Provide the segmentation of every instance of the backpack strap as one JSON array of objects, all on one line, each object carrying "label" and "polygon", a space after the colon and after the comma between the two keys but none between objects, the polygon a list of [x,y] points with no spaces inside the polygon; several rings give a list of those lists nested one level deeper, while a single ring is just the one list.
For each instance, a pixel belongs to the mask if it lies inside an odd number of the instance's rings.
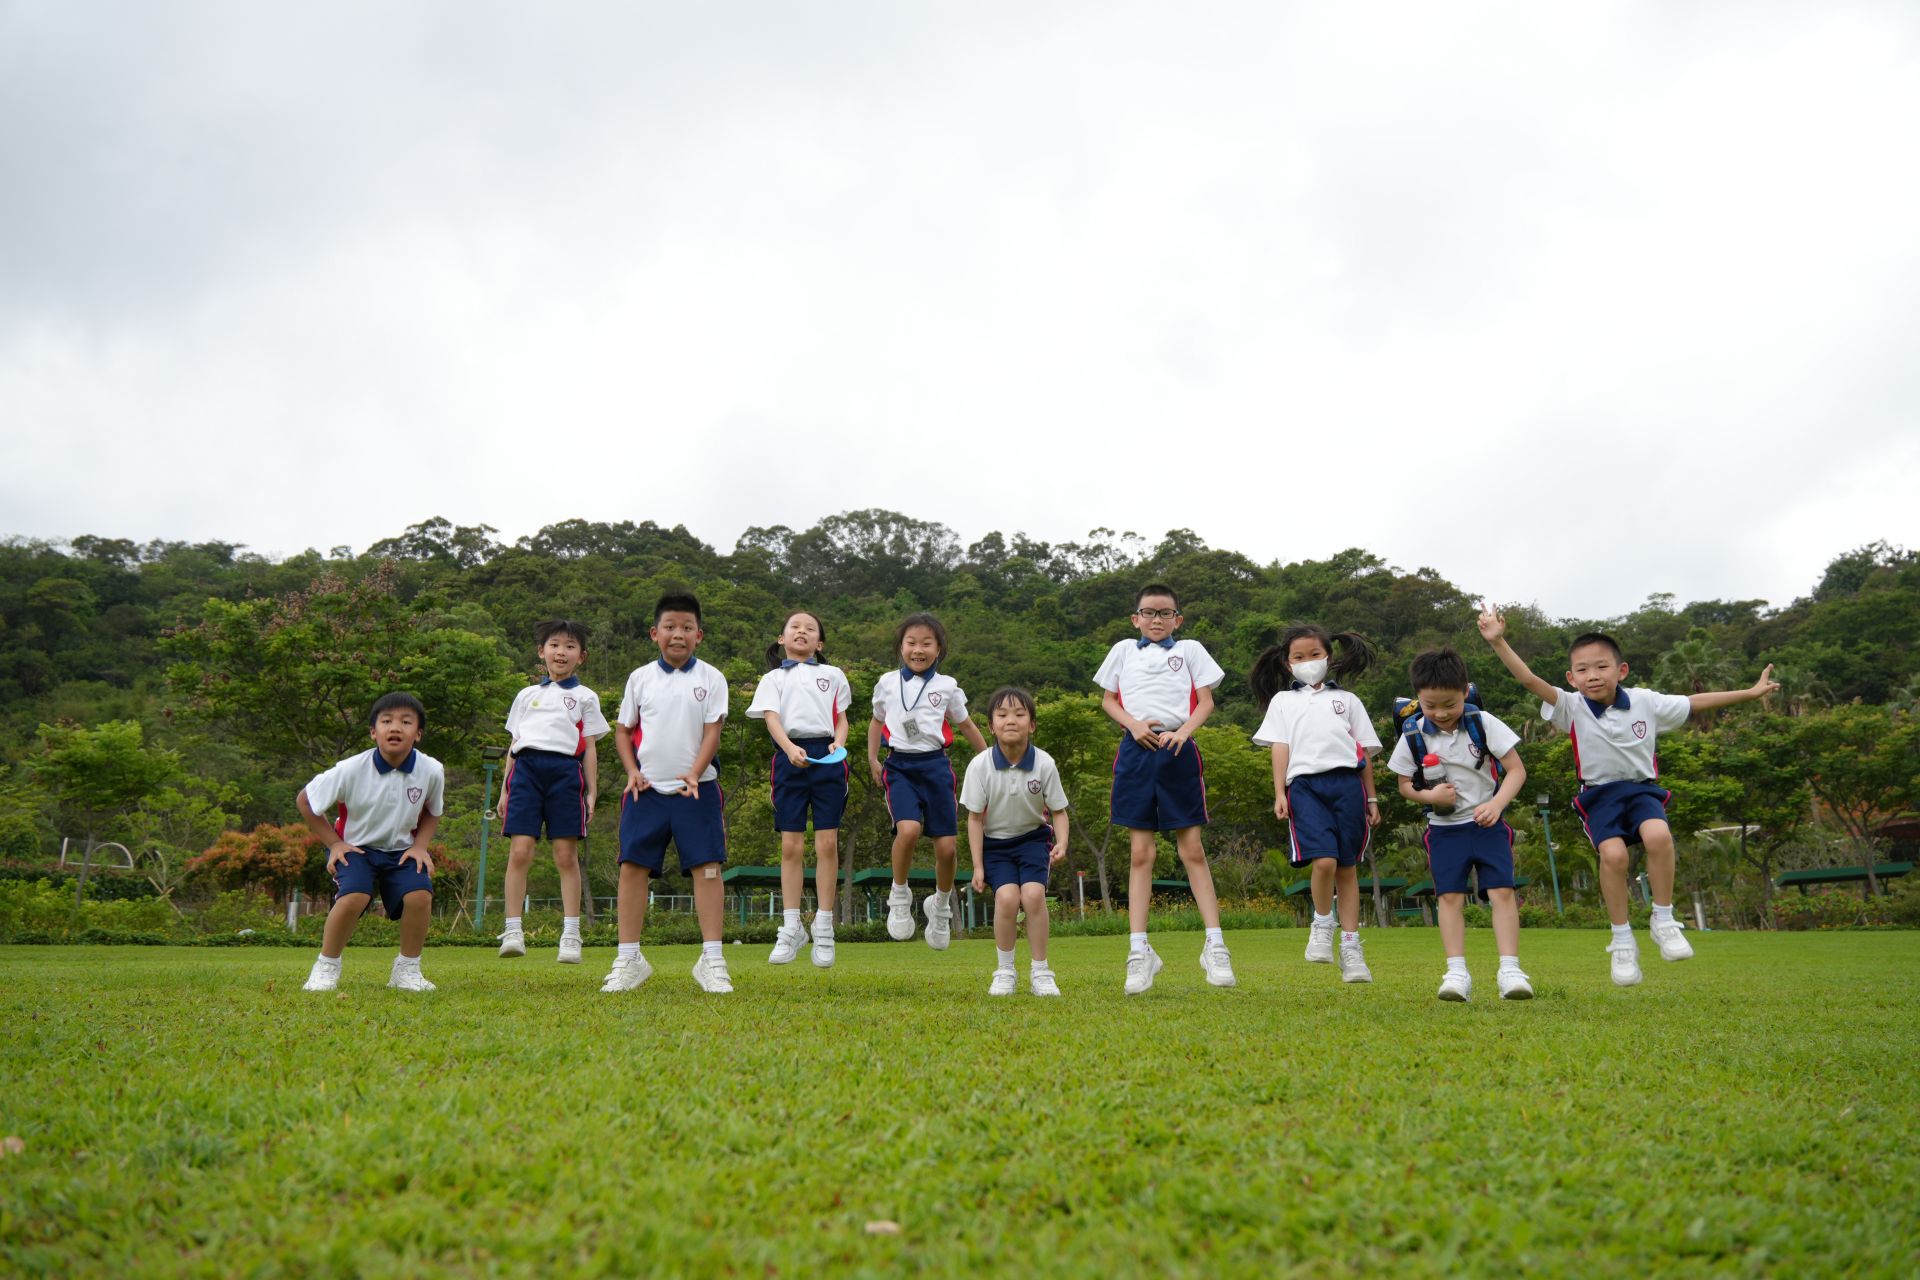
[{"label": "backpack strap", "polygon": [[1424,757],[1428,751],[1420,725],[1421,717],[1417,712],[1405,720],[1402,727],[1402,734],[1407,745],[1414,768],[1411,781],[1416,790],[1426,790],[1430,787],[1424,771]]},{"label": "backpack strap", "polygon": [[1479,751],[1483,762],[1488,769],[1491,776],[1497,780],[1502,772],[1500,765],[1488,746],[1485,730],[1480,710],[1476,707],[1469,706],[1463,713],[1463,717],[1470,741]]}]

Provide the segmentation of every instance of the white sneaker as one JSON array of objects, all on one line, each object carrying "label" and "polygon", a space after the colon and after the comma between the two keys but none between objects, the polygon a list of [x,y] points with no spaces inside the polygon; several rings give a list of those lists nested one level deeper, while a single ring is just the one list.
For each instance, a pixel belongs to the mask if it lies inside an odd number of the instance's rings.
[{"label": "white sneaker", "polygon": [[523,957],[526,953],[523,929],[514,928],[505,931],[499,936],[501,944],[498,954],[501,958]]},{"label": "white sneaker", "polygon": [[1127,973],[1124,990],[1127,995],[1141,994],[1152,987],[1155,976],[1164,964],[1150,945],[1142,951],[1131,951],[1127,961]]},{"label": "white sneaker", "polygon": [[424,977],[417,965],[402,967],[397,956],[390,975],[388,987],[402,990],[424,992],[437,990],[435,985]]},{"label": "white sneaker", "polygon": [[1500,999],[1517,1000],[1525,1000],[1533,998],[1534,993],[1529,979],[1524,972],[1516,968],[1500,970],[1497,977]]},{"label": "white sneaker", "polygon": [[1308,940],[1305,950],[1305,960],[1314,963],[1334,963],[1335,922],[1330,922],[1324,926],[1316,923],[1310,923]]},{"label": "white sneaker", "polygon": [[1339,949],[1339,962],[1342,981],[1348,983],[1370,983],[1372,979],[1371,971],[1365,962],[1362,943],[1356,940],[1352,942],[1341,942]]},{"label": "white sneaker", "polygon": [[694,978],[703,991],[716,994],[730,994],[733,990],[724,958],[714,959],[703,954],[692,968]]},{"label": "white sneaker", "polygon": [[1630,939],[1622,942],[1610,942],[1606,949],[1611,955],[1611,977],[1614,985],[1624,987],[1640,984],[1643,976],[1638,960],[1637,942]]},{"label": "white sneaker", "polygon": [[623,962],[617,959],[612,970],[600,989],[603,994],[633,990],[646,982],[652,973],[652,965],[642,956],[636,955],[633,959]]},{"label": "white sneaker", "polygon": [[888,904],[887,929],[890,937],[897,941],[911,940],[915,930],[912,912],[912,901],[910,888],[906,886],[895,886],[889,891]]},{"label": "white sneaker", "polygon": [[1694,951],[1682,934],[1683,924],[1676,918],[1666,922],[1655,921],[1650,926],[1650,933],[1658,945],[1663,959],[1671,962],[1689,959],[1694,955]]},{"label": "white sneaker", "polygon": [[1030,990],[1032,995],[1039,997],[1059,997],[1061,993],[1054,975],[1049,968],[1032,968],[1030,972]]},{"label": "white sneaker", "polygon": [[1010,996],[1014,994],[1017,986],[1017,975],[1015,970],[1010,968],[995,968],[989,988],[989,996]]},{"label": "white sneaker", "polygon": [[563,934],[558,945],[557,962],[563,964],[578,964],[582,962],[583,954],[582,942],[579,936]]},{"label": "white sneaker", "polygon": [[1203,947],[1199,962],[1205,972],[1207,983],[1217,987],[1232,987],[1236,985],[1236,978],[1231,966],[1230,956],[1224,943],[1207,942]]},{"label": "white sneaker", "polygon": [[316,960],[302,989],[315,992],[332,991],[337,988],[342,968],[341,962],[337,960],[331,961],[322,958]]},{"label": "white sneaker", "polygon": [[784,925],[779,929],[774,947],[769,957],[769,963],[779,965],[791,963],[796,957],[800,948],[808,943],[809,935],[803,924]]},{"label": "white sneaker", "polygon": [[948,949],[951,938],[951,922],[952,910],[947,901],[947,894],[936,891],[924,900],[923,909],[927,919],[924,937],[928,946],[936,950]]},{"label": "white sneaker", "polygon": [[1442,979],[1437,994],[1438,1000],[1452,1002],[1468,1002],[1471,998],[1472,983],[1470,975],[1449,970]]},{"label": "white sneaker", "polygon": [[816,931],[813,936],[811,952],[811,958],[814,965],[820,968],[829,968],[833,966],[835,958],[835,938],[831,931],[821,932]]}]

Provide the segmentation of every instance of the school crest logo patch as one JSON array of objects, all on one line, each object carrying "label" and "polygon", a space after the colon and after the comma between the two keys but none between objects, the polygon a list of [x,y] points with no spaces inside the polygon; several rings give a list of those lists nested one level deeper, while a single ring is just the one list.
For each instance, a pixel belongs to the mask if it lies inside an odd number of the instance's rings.
[{"label": "school crest logo patch", "polygon": [[1343,700],[1334,699],[1331,704],[1332,709],[1335,714],[1342,715],[1346,715],[1346,705]]},{"label": "school crest logo patch", "polygon": [[1486,754],[1485,750],[1477,744],[1469,742],[1469,753],[1476,763],[1483,761]]},{"label": "school crest logo patch", "polygon": [[1632,731],[1636,739],[1644,740],[1647,734],[1648,728],[1647,722],[1643,721],[1637,721],[1632,724]]},{"label": "school crest logo patch", "polygon": [[826,677],[821,677],[816,679],[817,688],[824,693],[829,691],[830,687],[830,682]]},{"label": "school crest logo patch", "polygon": [[708,691],[705,687],[696,687],[693,691],[693,696],[697,702],[702,702],[706,699]]},{"label": "school crest logo patch", "polygon": [[572,696],[568,696],[563,699],[565,708],[569,711],[575,710],[578,704],[576,698]]},{"label": "school crest logo patch", "polygon": [[1040,781],[1036,779],[1027,781],[1026,788],[1030,794],[1038,795],[1042,789]]},{"label": "school crest logo patch", "polygon": [[417,787],[408,787],[406,791],[407,800],[411,804],[420,802],[424,794],[423,788]]},{"label": "school crest logo patch", "polygon": [[1168,671],[1177,672],[1182,669],[1184,662],[1183,658],[1176,656],[1170,656],[1167,661]]},{"label": "school crest logo patch", "polygon": [[941,706],[943,701],[943,695],[939,693],[929,693],[927,697],[928,704],[933,707],[937,708]]}]

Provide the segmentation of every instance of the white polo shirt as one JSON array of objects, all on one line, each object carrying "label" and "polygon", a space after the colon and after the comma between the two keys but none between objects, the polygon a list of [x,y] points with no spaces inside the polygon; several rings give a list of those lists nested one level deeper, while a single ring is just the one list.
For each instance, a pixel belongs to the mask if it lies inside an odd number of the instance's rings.
[{"label": "white polo shirt", "polygon": [[887,745],[895,752],[921,754],[942,750],[953,741],[953,726],[965,722],[967,715],[965,694],[952,678],[932,667],[926,674],[916,674],[904,667],[885,673],[877,680],[872,697],[872,718],[882,724]]},{"label": "white polo shirt", "polygon": [[852,701],[851,685],[840,668],[813,660],[798,664],[790,659],[762,675],[746,713],[751,718],[764,719],[769,712],[776,714],[789,738],[831,738]]},{"label": "white polo shirt", "polygon": [[1691,716],[1691,704],[1687,697],[1621,686],[1611,707],[1598,707],[1583,695],[1559,688],[1557,703],[1541,703],[1542,718],[1570,734],[1577,775],[1585,788],[1610,782],[1651,780],[1658,777],[1656,742],[1658,732],[1680,728]]},{"label": "white polo shirt", "polygon": [[444,769],[439,761],[414,749],[400,765],[389,765],[376,748],[343,760],[312,778],[303,789],[309,806],[322,817],[334,813],[336,829],[344,840],[361,848],[395,852],[410,848],[423,811],[436,817],[444,811]]},{"label": "white polo shirt", "polygon": [[[628,677],[617,716],[618,723],[630,729],[641,774],[655,790],[672,795],[684,789],[679,779],[698,757],[705,726],[725,719],[728,708],[728,689],[723,675],[716,668],[695,657],[678,669],[659,659],[637,668]],[[717,767],[710,761],[697,780],[704,783],[717,777]]]},{"label": "white polo shirt", "polygon": [[966,767],[959,803],[971,813],[984,814],[984,835],[997,839],[1023,835],[1050,823],[1052,812],[1069,806],[1053,757],[1029,743],[1026,753],[1017,761],[1009,761],[996,741],[990,743],[989,751],[974,756]]},{"label": "white polo shirt", "polygon": [[1287,745],[1290,750],[1286,782],[1290,782],[1301,775],[1366,765],[1366,749],[1378,750],[1382,745],[1364,708],[1354,694],[1329,681],[1314,689],[1295,682],[1293,688],[1275,694],[1253,739],[1260,746]]},{"label": "white polo shirt", "polygon": [[1115,642],[1096,674],[1095,683],[1103,689],[1118,693],[1124,709],[1136,718],[1166,730],[1180,729],[1198,704],[1198,689],[1218,687],[1225,673],[1200,642],[1187,639],[1173,640],[1169,646],[1137,637]]},{"label": "white polo shirt", "polygon": [[586,750],[588,742],[604,736],[609,730],[596,693],[571,676],[559,682],[544,678],[538,685],[526,687],[517,694],[506,719],[506,729],[513,735],[511,751],[530,749],[580,756]]},{"label": "white polo shirt", "polygon": [[[1450,813],[1431,812],[1428,819],[1432,825],[1456,825],[1472,822],[1472,809],[1492,798],[1499,788],[1493,770],[1482,762],[1465,726],[1464,715],[1452,731],[1440,731],[1429,718],[1422,717],[1421,728],[1427,752],[1440,758],[1441,768],[1427,771],[1426,778],[1429,789],[1447,781],[1455,786],[1459,801]],[[1488,751],[1497,761],[1520,744],[1517,734],[1492,714],[1481,711],[1480,716]],[[1416,772],[1416,764],[1407,737],[1400,736],[1387,764],[1392,773],[1411,778]]]}]

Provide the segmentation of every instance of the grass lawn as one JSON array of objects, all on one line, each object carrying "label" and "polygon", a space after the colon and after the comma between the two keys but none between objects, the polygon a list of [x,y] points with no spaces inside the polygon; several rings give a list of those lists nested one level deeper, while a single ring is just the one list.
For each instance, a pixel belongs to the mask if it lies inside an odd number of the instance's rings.
[{"label": "grass lawn", "polygon": [[1540,997],[1525,1004],[1495,1000],[1491,933],[1470,933],[1476,1001],[1438,1004],[1439,935],[1411,928],[1369,934],[1373,985],[1342,987],[1333,968],[1302,963],[1303,930],[1229,934],[1241,986],[1222,992],[1203,985],[1196,933],[1160,936],[1167,969],[1147,996],[1123,997],[1123,938],[1057,941],[1058,1002],[1026,995],[1003,1001],[986,997],[992,944],[842,944],[835,970],[767,966],[765,947],[728,947],[737,994],[702,996],[689,978],[693,947],[648,948],[654,979],[627,996],[598,995],[611,950],[562,968],[547,949],[510,963],[477,950],[428,950],[429,996],[385,990],[386,952],[352,949],[338,996],[300,992],[311,956],[299,950],[0,947],[0,1132],[26,1144],[0,1161],[0,1275],[545,1275],[1285,1274],[1912,1275],[1920,1271],[1919,933],[1694,934],[1697,959],[1670,966],[1643,940],[1644,986],[1612,989],[1600,932],[1529,931],[1522,949]]}]

